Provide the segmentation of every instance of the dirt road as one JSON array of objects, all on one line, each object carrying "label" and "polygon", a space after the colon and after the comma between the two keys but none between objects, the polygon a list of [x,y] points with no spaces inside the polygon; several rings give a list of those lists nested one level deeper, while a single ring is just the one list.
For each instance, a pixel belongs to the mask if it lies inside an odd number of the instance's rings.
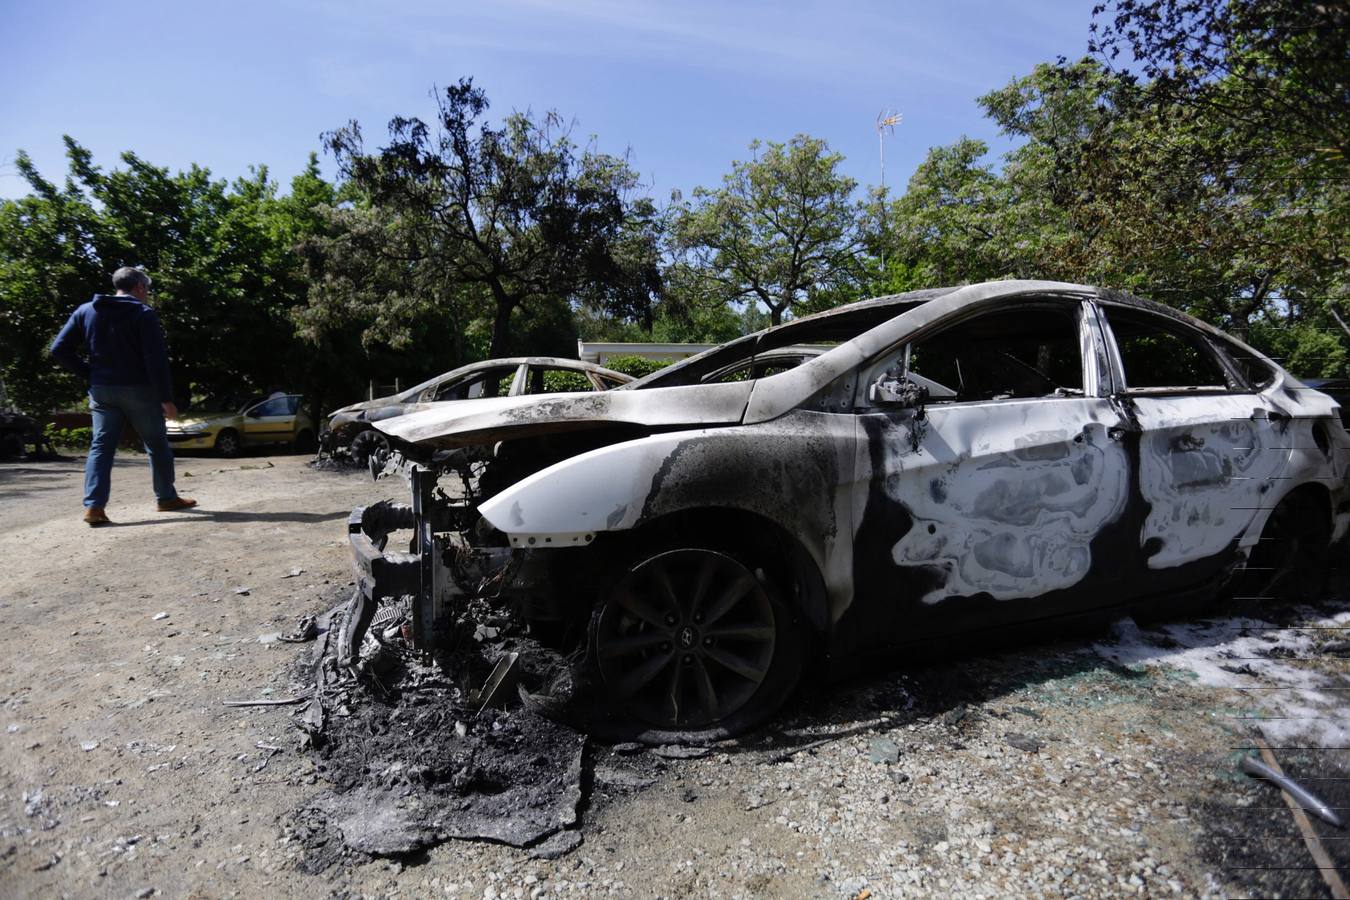
[{"label": "dirt road", "polygon": [[[0,624],[3,711],[0,717],[0,896],[212,896],[307,895],[533,897],[606,893],[640,896],[823,896],[1022,895],[1328,896],[1278,792],[1234,773],[1237,748],[1250,745],[1247,716],[1271,711],[1252,700],[1302,685],[1303,711],[1336,734],[1349,681],[1334,641],[1350,636],[1350,605],[1331,603],[1278,620],[1079,636],[828,688],[815,686],[777,727],[697,759],[677,760],[589,747],[579,850],[550,862],[504,846],[451,841],[404,860],[376,859],[304,875],[302,846],[287,837],[287,816],[326,789],[322,760],[303,751],[288,707],[230,708],[223,700],[285,697],[297,648],[275,640],[303,614],[323,611],[345,595],[350,576],[343,520],[352,506],[403,493],[401,483],[311,470],[297,457],[179,460],[179,489],[203,503],[198,513],[155,513],[143,460],[119,460],[109,514],[119,525],[94,531],[80,523],[80,461],[0,465]],[[1350,806],[1348,751],[1281,751],[1283,764],[1341,806]],[[1346,832],[1318,826],[1343,872],[1350,854]],[[1250,683],[1210,678],[1217,659]]]}]

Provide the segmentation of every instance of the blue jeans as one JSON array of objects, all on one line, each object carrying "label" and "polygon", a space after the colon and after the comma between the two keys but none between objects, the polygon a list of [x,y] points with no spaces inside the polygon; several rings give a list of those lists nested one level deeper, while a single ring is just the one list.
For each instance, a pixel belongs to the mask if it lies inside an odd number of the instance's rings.
[{"label": "blue jeans", "polygon": [[176,498],[173,454],[167,439],[162,407],[150,385],[92,385],[89,392],[92,417],[92,439],[86,465],[84,507],[105,507],[109,498],[112,467],[115,453],[124,425],[129,422],[141,438],[150,461],[154,492],[159,503],[170,501]]}]

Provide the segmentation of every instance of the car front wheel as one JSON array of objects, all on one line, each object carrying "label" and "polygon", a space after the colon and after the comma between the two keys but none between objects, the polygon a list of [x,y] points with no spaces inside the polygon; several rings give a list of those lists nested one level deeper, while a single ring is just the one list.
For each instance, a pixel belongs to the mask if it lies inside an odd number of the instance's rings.
[{"label": "car front wheel", "polygon": [[214,445],[216,452],[225,457],[237,457],[243,447],[238,433],[232,429],[224,429],[217,437]]},{"label": "car front wheel", "polygon": [[593,619],[591,645],[607,714],[620,729],[646,741],[714,740],[742,732],[763,722],[787,700],[799,677],[802,658],[802,635],[797,615],[782,601],[778,587],[753,563],[713,549],[684,548],[655,553],[632,565],[611,589]]},{"label": "car front wheel", "polygon": [[14,431],[0,432],[0,459],[16,458],[22,456],[25,450],[25,442],[21,433]]},{"label": "car front wheel", "polygon": [[351,442],[349,451],[353,459],[362,464],[366,464],[372,455],[388,454],[390,447],[388,440],[383,434],[373,429],[367,429],[358,433]]}]

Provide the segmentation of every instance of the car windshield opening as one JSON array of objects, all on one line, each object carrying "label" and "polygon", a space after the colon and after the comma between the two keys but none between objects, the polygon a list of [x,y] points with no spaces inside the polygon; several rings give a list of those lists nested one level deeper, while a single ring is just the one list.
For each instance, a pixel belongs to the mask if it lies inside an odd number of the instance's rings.
[{"label": "car windshield opening", "polygon": [[934,291],[905,295],[914,299],[875,301],[830,313],[809,317],[751,334],[676,363],[617,389],[628,390],[702,384],[714,373],[731,372],[744,365],[748,367],[757,355],[798,345],[829,346],[847,341],[890,319],[914,308],[944,292]]}]

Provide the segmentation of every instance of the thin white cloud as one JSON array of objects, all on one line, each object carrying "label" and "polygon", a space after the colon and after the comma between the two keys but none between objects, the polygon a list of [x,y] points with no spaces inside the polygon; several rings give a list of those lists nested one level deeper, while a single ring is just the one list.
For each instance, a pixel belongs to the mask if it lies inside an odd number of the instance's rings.
[{"label": "thin white cloud", "polygon": [[434,56],[452,49],[541,57],[661,65],[685,69],[735,73],[757,79],[802,81],[838,88],[913,80],[970,94],[988,89],[990,82],[978,70],[987,56],[977,41],[935,33],[901,10],[864,15],[842,13],[832,5],[647,4],[606,0],[508,0],[458,7],[437,2],[408,0],[395,12],[358,3],[324,3],[327,16],[339,15],[349,28],[371,39],[376,36],[415,55]]}]

